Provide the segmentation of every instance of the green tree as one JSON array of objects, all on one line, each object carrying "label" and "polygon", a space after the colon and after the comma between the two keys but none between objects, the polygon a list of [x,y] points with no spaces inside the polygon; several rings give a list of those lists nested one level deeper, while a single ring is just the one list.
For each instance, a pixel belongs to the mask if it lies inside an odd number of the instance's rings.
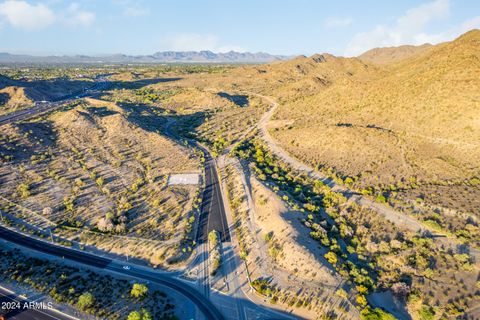
[{"label": "green tree", "polygon": [[135,311],[137,310],[130,312],[130,313],[127,318],[127,320],[151,320],[153,319],[151,315],[147,310],[143,308],[141,311]]},{"label": "green tree", "polygon": [[248,254],[245,250],[241,250],[240,253],[240,258],[245,261],[247,258]]},{"label": "green tree", "polygon": [[96,179],[96,184],[100,187],[102,187],[104,185],[104,181],[105,182],[103,177],[100,177]]},{"label": "green tree", "polygon": [[89,292],[86,292],[79,296],[77,304],[80,309],[82,310],[86,310],[91,307],[92,307],[95,302],[95,299],[93,295]]},{"label": "green tree", "polygon": [[142,316],[140,312],[138,311],[133,311],[128,315],[127,320],[142,320]]},{"label": "green tree", "polygon": [[142,320],[151,320],[153,319],[151,315],[146,309],[142,309]]},{"label": "green tree", "polygon": [[23,184],[18,185],[17,190],[22,198],[28,198],[30,195],[30,188],[29,184],[25,183],[21,183]]},{"label": "green tree", "polygon": [[134,283],[132,288],[131,291],[131,296],[135,298],[143,298],[147,295],[148,291],[148,287],[144,284]]},{"label": "green tree", "polygon": [[218,244],[218,234],[216,230],[212,230],[208,235],[208,239],[212,247],[216,247]]},{"label": "green tree", "polygon": [[367,300],[364,295],[358,295],[356,299],[356,301],[359,305],[364,306],[366,306],[368,304]]},{"label": "green tree", "polygon": [[382,203],[386,203],[386,199],[384,195],[383,194],[379,194],[378,196],[377,194],[376,201]]},{"label": "green tree", "polygon": [[336,264],[338,260],[337,256],[334,252],[330,251],[329,252],[324,255],[324,256],[330,264],[334,265]]}]

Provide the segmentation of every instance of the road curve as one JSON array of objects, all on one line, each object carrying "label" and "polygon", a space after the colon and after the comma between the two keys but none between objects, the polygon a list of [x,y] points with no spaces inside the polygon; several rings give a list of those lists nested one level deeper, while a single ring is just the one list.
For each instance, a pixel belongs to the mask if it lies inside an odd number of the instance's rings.
[{"label": "road curve", "polygon": [[1,226],[0,227],[0,238],[19,245],[38,251],[84,264],[86,265],[122,273],[126,275],[132,276],[171,288],[173,290],[183,295],[194,303],[207,319],[222,320],[223,316],[213,304],[190,286],[179,280],[162,274],[141,269],[136,270],[132,266],[130,270],[125,270],[120,266],[116,266],[111,259],[95,256],[95,255],[56,245],[21,234]]},{"label": "road curve", "polygon": [[[113,260],[60,246],[29,237],[0,226],[0,237],[10,242],[41,252],[53,255],[88,265],[113,271],[136,277],[169,287],[183,295],[192,301],[204,315],[208,319],[224,319],[224,317],[212,303],[198,292],[179,280],[168,276],[145,270],[126,270],[113,264]],[[209,232],[214,229],[220,231],[223,241],[230,240],[223,202],[214,161],[207,151],[206,164],[206,190],[203,200],[210,205],[206,206],[202,205],[202,212],[200,220],[204,219],[204,226],[200,222],[197,240],[206,241]],[[90,96],[83,92],[61,98],[56,101],[11,113],[0,117],[0,126],[9,123],[29,118],[45,112],[54,110],[75,99]],[[107,81],[97,82],[91,89],[101,89],[107,85]]]}]

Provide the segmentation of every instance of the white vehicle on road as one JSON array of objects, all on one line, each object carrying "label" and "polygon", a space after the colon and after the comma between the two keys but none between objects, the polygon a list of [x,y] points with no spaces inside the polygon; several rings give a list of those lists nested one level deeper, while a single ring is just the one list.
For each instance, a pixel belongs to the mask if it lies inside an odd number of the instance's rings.
[{"label": "white vehicle on road", "polygon": [[130,270],[131,268],[131,267],[126,265],[122,267],[124,268],[122,269],[126,270]]}]

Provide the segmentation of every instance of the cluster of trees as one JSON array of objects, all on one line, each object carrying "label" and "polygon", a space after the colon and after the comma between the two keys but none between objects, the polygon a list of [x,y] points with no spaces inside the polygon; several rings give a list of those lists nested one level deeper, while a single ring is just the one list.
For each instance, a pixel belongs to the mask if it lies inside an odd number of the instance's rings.
[{"label": "cluster of trees", "polygon": [[151,320],[153,319],[149,311],[145,309],[141,309],[140,311],[133,311],[128,315],[127,320]]},{"label": "cluster of trees", "polygon": [[277,289],[268,282],[268,280],[259,278],[251,282],[251,286],[259,293],[265,296],[270,297],[276,293]]},{"label": "cluster of trees", "polygon": [[211,148],[212,150],[212,154],[214,157],[219,155],[229,144],[229,142],[222,136],[217,136],[213,141]]},{"label": "cluster of trees", "polygon": [[[0,277],[26,285],[37,291],[48,294],[58,303],[64,303],[75,307],[82,311],[103,319],[115,319],[122,318],[146,320],[153,319],[176,319],[174,312],[174,306],[170,302],[166,294],[157,290],[151,292],[145,284],[136,283],[132,285],[126,280],[116,279],[108,275],[104,275],[55,262],[25,256],[18,250],[8,250],[0,249],[0,256],[2,263],[0,267]],[[97,294],[102,292],[107,294]]]},{"label": "cluster of trees", "polygon": [[95,298],[92,293],[88,292],[85,292],[78,297],[78,300],[77,305],[79,309],[83,311],[87,311],[89,309],[94,306],[95,300]]},{"label": "cluster of trees", "polygon": [[221,252],[219,235],[218,231],[214,230],[213,230],[208,234],[208,238],[210,250],[209,255],[211,268],[210,269],[210,273],[212,276],[216,274],[221,265]]},{"label": "cluster of trees", "polygon": [[[289,204],[292,208],[309,213],[304,223],[312,229],[310,235],[330,250],[325,256],[329,263],[336,268],[339,273],[354,282],[359,293],[357,303],[363,306],[367,304],[365,295],[375,287],[375,272],[369,261],[359,259],[356,250],[360,245],[360,241],[353,241],[356,225],[350,225],[339,213],[345,205],[346,199],[342,194],[334,192],[327,186],[320,181],[311,179],[304,175],[295,173],[285,164],[281,162],[266,149],[259,140],[249,140],[242,143],[233,151],[235,155],[250,162],[250,167],[260,179],[264,181]],[[324,209],[327,217],[321,213]]]},{"label": "cluster of trees", "polygon": [[98,230],[102,232],[108,233],[125,234],[127,230],[126,225],[126,223],[127,219],[125,215],[115,215],[114,213],[110,212],[103,217],[98,220],[97,225]]},{"label": "cluster of trees", "polygon": [[148,288],[145,284],[135,283],[134,283],[130,292],[130,295],[134,298],[140,299],[144,299],[147,296],[148,292]]},{"label": "cluster of trees", "polygon": [[[468,254],[449,251],[437,246],[428,235],[403,232],[394,224],[384,223],[384,219],[371,210],[346,201],[343,195],[333,191],[321,182],[291,170],[288,166],[268,151],[259,140],[244,141],[233,151],[235,155],[247,161],[252,171],[295,210],[305,212],[304,224],[311,229],[310,235],[329,251],[323,256],[336,270],[339,274],[353,283],[357,294],[356,303],[364,309],[363,318],[380,319],[385,318],[381,311],[369,308],[366,296],[377,287],[387,288],[391,287],[392,292],[401,292],[402,300],[411,296],[413,291],[433,281],[445,282],[448,274],[443,271],[449,269],[473,272],[472,261]],[[465,283],[460,286],[456,285],[457,293],[445,309],[448,314],[460,314],[470,302],[473,294],[460,294],[460,290],[469,290]],[[442,295],[431,291],[420,291],[422,299],[427,305],[429,297],[441,299]],[[440,223],[438,214],[424,215],[431,221]],[[415,278],[414,275],[421,278],[407,286],[402,279]],[[447,290],[443,295],[449,295]]]},{"label": "cluster of trees", "polygon": [[148,88],[142,88],[137,90],[136,89],[135,94],[138,96],[142,97],[144,103],[146,104],[150,104],[159,100],[160,99],[160,95],[154,89]]},{"label": "cluster of trees", "polygon": [[276,259],[281,253],[283,249],[283,248],[279,243],[275,237],[273,232],[270,232],[264,235],[264,239],[268,246],[268,253],[271,258]]}]

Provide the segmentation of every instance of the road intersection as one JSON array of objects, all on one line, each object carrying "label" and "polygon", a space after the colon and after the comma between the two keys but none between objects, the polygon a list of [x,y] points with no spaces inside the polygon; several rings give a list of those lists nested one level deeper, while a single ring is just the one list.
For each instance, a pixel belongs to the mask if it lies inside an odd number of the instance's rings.
[{"label": "road intersection", "polygon": [[[152,282],[169,288],[179,293],[194,303],[203,316],[207,319],[290,319],[295,318],[289,315],[269,309],[262,305],[263,300],[249,296],[250,286],[245,276],[246,272],[231,237],[230,230],[233,225],[227,218],[222,188],[220,183],[216,161],[211,156],[208,150],[194,141],[188,141],[202,149],[205,155],[205,186],[198,224],[196,240],[197,244],[196,257],[192,263],[198,263],[199,271],[197,282],[192,283],[179,277],[179,272],[165,272],[130,264],[126,269],[123,262],[95,255],[44,241],[0,225],[0,238],[15,244],[44,253],[73,261],[89,266]],[[108,82],[104,78],[99,78],[94,86],[88,90],[67,96],[58,101],[38,103],[31,108],[22,110],[0,117],[0,126],[5,124],[28,119],[54,110],[81,99],[95,94],[108,87]],[[229,291],[225,293],[211,290],[208,254],[208,233],[213,230],[220,232],[220,237],[225,249],[223,270]],[[53,319],[45,315],[40,313],[35,316],[39,319]]]}]

